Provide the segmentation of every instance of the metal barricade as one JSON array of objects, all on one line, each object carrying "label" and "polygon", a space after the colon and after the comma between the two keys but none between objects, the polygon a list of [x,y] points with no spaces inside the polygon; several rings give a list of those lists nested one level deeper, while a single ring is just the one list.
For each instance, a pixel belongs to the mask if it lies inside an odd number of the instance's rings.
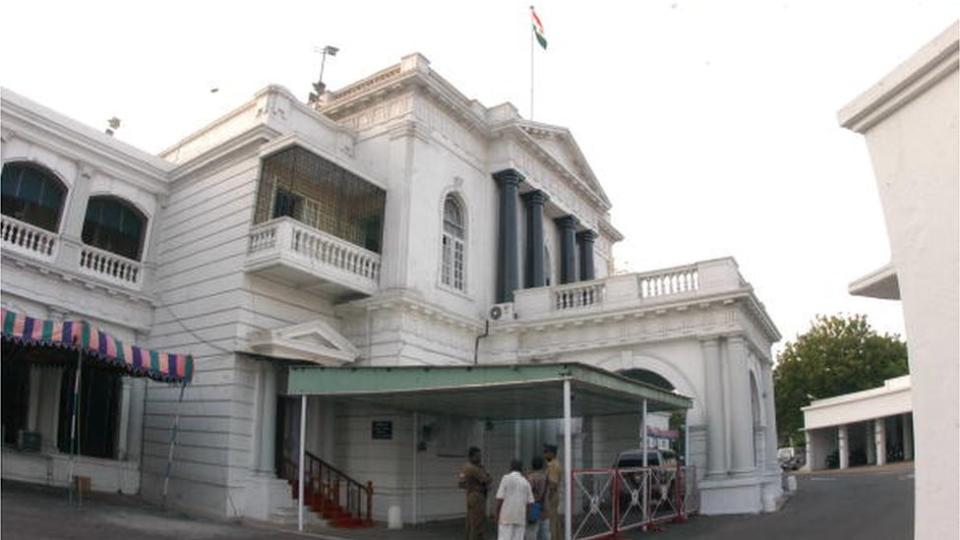
[{"label": "metal barricade", "polygon": [[680,467],[680,477],[677,484],[682,488],[681,498],[681,513],[684,518],[692,514],[698,513],[700,508],[700,493],[697,481],[697,473],[695,465],[686,466]]},{"label": "metal barricade", "polygon": [[688,516],[699,511],[700,499],[695,466],[666,466],[662,467],[648,467],[574,470],[571,477],[573,484],[573,540],[594,540],[613,537],[620,532],[659,524],[670,520],[683,521]]},{"label": "metal barricade", "polygon": [[616,483],[615,487],[616,503],[616,512],[615,512],[617,531],[625,531],[643,526],[649,521],[647,499],[648,501],[650,468],[624,468],[616,470]]},{"label": "metal barricade", "polygon": [[663,466],[665,467],[653,467],[649,468],[648,507],[648,519],[650,523],[670,520],[679,516],[680,501],[677,490],[677,480],[679,468],[675,467]]},{"label": "metal barricade", "polygon": [[573,511],[573,540],[579,540],[598,539],[608,537],[616,532],[614,487],[616,482],[616,474],[614,469],[590,469],[572,471],[573,493],[572,507]]}]

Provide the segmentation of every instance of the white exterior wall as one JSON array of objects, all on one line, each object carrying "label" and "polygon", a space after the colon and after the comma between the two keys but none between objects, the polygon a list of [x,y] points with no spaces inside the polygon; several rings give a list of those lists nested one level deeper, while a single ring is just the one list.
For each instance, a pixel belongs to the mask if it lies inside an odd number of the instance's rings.
[{"label": "white exterior wall", "polygon": [[960,376],[958,329],[960,322],[958,286],[960,279],[960,237],[958,231],[958,163],[960,148],[958,133],[958,26],[957,22],[839,113],[842,125],[865,136],[883,208],[904,314],[912,382],[916,449],[915,537],[919,539],[956,538],[960,533],[956,510],[960,502],[957,455],[960,450],[960,407],[956,382]]},{"label": "white exterior wall", "polygon": [[[2,263],[2,306],[39,319],[86,320],[125,342],[141,342],[153,323],[153,298],[149,283],[154,261],[151,231],[156,222],[158,200],[164,189],[165,165],[158,159],[112,139],[4,89],[0,151],[3,163],[28,162],[50,170],[66,188],[58,229],[50,235],[56,245],[51,256],[28,250],[15,250],[4,244]],[[102,275],[92,273],[80,266],[81,234],[89,197],[106,194],[120,197],[140,210],[147,220],[141,259],[141,278],[138,284],[119,284]],[[57,449],[62,368],[45,367],[31,369],[30,409],[26,428],[41,433],[42,448],[40,454],[24,454],[4,448],[2,477],[61,486],[68,484],[69,458]],[[143,427],[144,381],[124,381],[118,401],[115,459],[79,457],[75,474],[89,477],[93,490],[134,494],[140,491],[141,452],[140,443]]]}]

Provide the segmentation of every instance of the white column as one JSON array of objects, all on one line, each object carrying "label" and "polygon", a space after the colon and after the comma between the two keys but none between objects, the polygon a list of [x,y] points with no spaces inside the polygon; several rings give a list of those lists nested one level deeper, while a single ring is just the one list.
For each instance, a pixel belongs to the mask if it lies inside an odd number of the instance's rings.
[{"label": "white column", "polygon": [[804,433],[805,439],[806,469],[810,471],[815,470],[814,465],[815,452],[813,447],[814,443],[814,440],[812,436],[811,431],[805,429]]},{"label": "white column", "polygon": [[849,467],[849,455],[848,434],[847,425],[842,425],[838,427],[838,440],[839,462],[839,469],[845,469]]},{"label": "white column", "polygon": [[79,251],[82,244],[81,233],[85,219],[87,203],[90,195],[92,180],[97,174],[94,168],[88,164],[80,162],[77,168],[77,173],[67,195],[61,219],[61,227],[62,233],[57,256],[57,264],[62,267],[71,268],[76,265],[79,257]]},{"label": "white column", "polygon": [[298,480],[298,531],[303,531],[304,513],[304,494],[305,472],[305,439],[307,406],[307,397],[305,394],[301,396],[301,408],[300,415],[298,467],[299,465]]},{"label": "white column", "polygon": [[875,423],[871,420],[864,422],[866,439],[865,443],[868,464],[876,464],[876,456],[875,433],[874,431],[875,427]]},{"label": "white column", "polygon": [[876,465],[882,465],[886,464],[886,441],[885,418],[879,418],[874,420],[875,430]]},{"label": "white column", "polygon": [[724,403],[729,406],[731,427],[731,448],[732,452],[731,467],[731,473],[747,473],[755,470],[754,437],[752,416],[751,393],[746,357],[747,353],[745,340],[741,337],[736,336],[727,339],[727,353],[725,366],[730,386],[730,393]]},{"label": "white column", "polygon": [[772,365],[763,359],[759,359],[762,366],[762,370],[763,404],[765,408],[765,415],[766,422],[765,427],[766,445],[764,458],[768,465],[768,470],[772,472],[779,472],[779,465],[777,460],[778,440],[775,400],[774,385],[772,377]]},{"label": "white column", "polygon": [[723,475],[727,473],[726,465],[725,426],[723,408],[721,370],[718,339],[701,340],[701,347],[703,355],[706,388],[707,444],[708,458],[706,471],[708,475]]},{"label": "white column", "polygon": [[[261,408],[261,423],[259,436],[258,471],[264,474],[272,474],[275,469],[275,448],[277,393],[277,385],[276,372],[272,363],[266,363],[262,373],[263,389]],[[301,446],[306,443],[301,432]],[[304,405],[307,397],[304,397]]]},{"label": "white column", "polygon": [[904,460],[908,461],[913,460],[913,428],[912,413],[905,413],[903,416],[903,446]]},{"label": "white column", "polygon": [[127,434],[127,453],[128,459],[139,462],[141,462],[142,452],[145,400],[147,380],[142,378],[136,378],[131,381],[130,406],[129,424]]},{"label": "white column", "polygon": [[572,527],[572,500],[573,496],[572,475],[572,434],[571,385],[569,379],[563,380],[563,406],[564,416],[563,420],[564,442],[564,478],[562,481],[565,490],[564,507],[565,536],[566,540],[571,540],[573,532]]},{"label": "white column", "polygon": [[132,381],[131,377],[121,377],[120,417],[117,425],[118,429],[116,459],[122,461],[127,460],[128,453],[129,433],[131,393]]}]

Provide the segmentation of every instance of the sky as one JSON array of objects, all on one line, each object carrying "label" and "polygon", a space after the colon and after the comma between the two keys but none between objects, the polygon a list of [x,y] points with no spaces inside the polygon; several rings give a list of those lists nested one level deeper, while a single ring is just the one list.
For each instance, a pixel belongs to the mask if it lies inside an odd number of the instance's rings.
[{"label": "sky", "polygon": [[[620,270],[644,271],[732,255],[785,338],[775,349],[807,330],[817,314],[864,313],[878,331],[905,334],[900,302],[851,297],[847,284],[890,261],[889,243],[864,138],[840,127],[835,113],[951,24],[960,11],[954,0],[820,0],[571,2],[539,0],[536,6],[550,46],[534,55],[535,120],[570,128],[613,204],[612,222],[627,238],[613,249]],[[305,100],[320,67],[318,49],[329,43],[341,51],[327,61],[324,79],[333,90],[398,62],[406,53],[422,52],[436,71],[466,94],[489,107],[509,100],[530,117],[530,3],[513,0],[460,1],[241,2],[195,1],[56,2],[33,0],[2,5],[0,85],[99,129],[114,115],[123,120],[116,137],[150,152],[158,152],[247,100],[267,84],[281,84]]]}]

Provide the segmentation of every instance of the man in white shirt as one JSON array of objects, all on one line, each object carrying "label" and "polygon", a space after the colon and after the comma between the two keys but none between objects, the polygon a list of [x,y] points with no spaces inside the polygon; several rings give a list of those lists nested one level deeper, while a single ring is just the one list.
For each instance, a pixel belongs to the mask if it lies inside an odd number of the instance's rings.
[{"label": "man in white shirt", "polygon": [[534,502],[534,498],[530,484],[522,474],[522,463],[518,460],[512,460],[510,467],[512,471],[502,477],[496,494],[497,504],[498,540],[523,540],[526,527],[528,506]]}]

